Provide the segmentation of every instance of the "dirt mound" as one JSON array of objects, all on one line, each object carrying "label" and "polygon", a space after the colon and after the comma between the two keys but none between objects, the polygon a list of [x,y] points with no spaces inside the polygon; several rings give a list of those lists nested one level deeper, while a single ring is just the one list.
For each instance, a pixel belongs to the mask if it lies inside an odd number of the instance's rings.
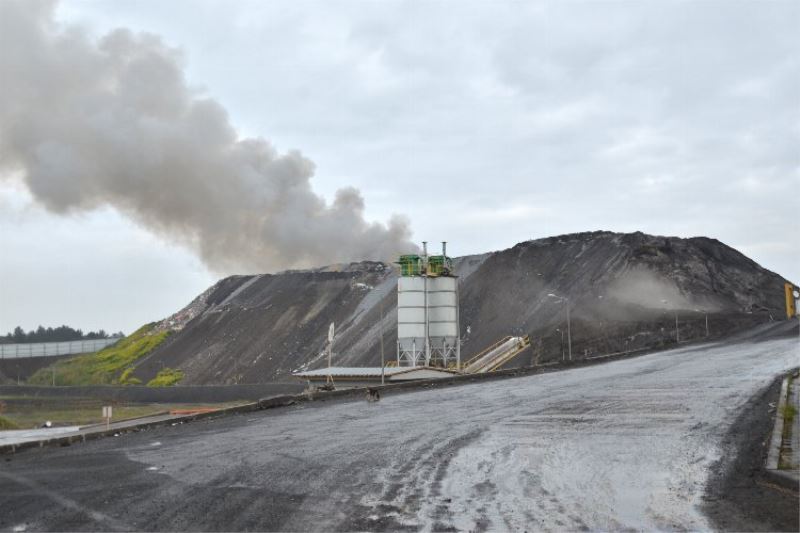
[{"label": "dirt mound", "polygon": [[[619,351],[664,346],[675,342],[676,332],[681,341],[705,336],[718,337],[752,324],[783,319],[783,278],[715,239],[701,237],[686,239],[632,233],[590,232],[524,242],[504,251],[460,258],[455,262],[460,285],[462,352],[464,360],[505,335],[529,334],[535,345],[508,367],[559,359],[566,350],[564,301],[547,295],[552,293],[568,300],[571,311],[573,352],[575,359]],[[381,364],[380,337],[383,329],[386,360],[394,359],[396,341],[396,271],[389,265],[376,262],[361,262],[318,269],[251,276],[233,276],[220,281],[160,325],[177,331],[137,365],[136,375],[146,381],[162,367],[179,368],[185,372],[184,384],[258,383],[284,379],[293,370],[324,366],[324,345],[329,323],[336,322],[335,364],[349,366]]]}]

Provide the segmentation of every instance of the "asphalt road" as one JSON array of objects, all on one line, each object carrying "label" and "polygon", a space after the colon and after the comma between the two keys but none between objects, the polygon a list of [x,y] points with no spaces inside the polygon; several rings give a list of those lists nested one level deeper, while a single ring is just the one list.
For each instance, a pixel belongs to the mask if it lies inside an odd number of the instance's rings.
[{"label": "asphalt road", "polygon": [[744,404],[782,372],[799,364],[798,340],[794,338],[684,348],[575,370],[385,396],[380,402],[346,401],[324,405],[311,404],[168,427],[56,449],[34,450],[0,460],[0,528],[11,530],[293,530],[462,529],[704,529],[712,527],[700,508],[710,466],[729,451],[722,439]]}]

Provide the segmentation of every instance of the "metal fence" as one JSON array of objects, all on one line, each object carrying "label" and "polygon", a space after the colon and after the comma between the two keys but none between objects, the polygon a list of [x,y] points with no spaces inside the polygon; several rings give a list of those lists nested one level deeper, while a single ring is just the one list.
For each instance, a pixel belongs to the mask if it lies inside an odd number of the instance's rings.
[{"label": "metal fence", "polygon": [[33,357],[42,357],[75,354],[96,352],[120,340],[119,336],[114,338],[83,340],[69,341],[65,342],[37,343],[0,344],[0,359],[7,359]]}]

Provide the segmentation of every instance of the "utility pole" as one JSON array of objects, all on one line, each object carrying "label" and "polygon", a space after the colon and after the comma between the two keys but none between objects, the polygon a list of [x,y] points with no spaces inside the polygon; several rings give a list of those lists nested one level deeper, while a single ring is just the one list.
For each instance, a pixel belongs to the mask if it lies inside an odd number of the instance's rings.
[{"label": "utility pole", "polygon": [[551,293],[546,296],[553,298],[556,298],[560,302],[564,302],[566,306],[567,331],[568,347],[569,361],[572,361],[571,329],[570,311],[569,298],[565,296],[561,296]]},{"label": "utility pole", "polygon": [[706,311],[705,316],[705,323],[706,337],[709,337],[709,330],[708,319],[708,315]]},{"label": "utility pole", "polygon": [[566,304],[567,328],[568,336],[567,334],[568,340],[568,345],[569,361],[573,360],[572,354],[571,335],[571,330],[570,309],[569,300],[565,298]]},{"label": "utility pole", "polygon": [[380,337],[381,359],[381,384],[384,385],[385,383],[385,371],[384,340],[384,336],[383,323],[384,319],[383,304],[383,298],[380,301]]},{"label": "utility pole", "polygon": [[[678,312],[676,308],[674,311],[675,323],[675,332],[676,344],[680,342],[679,335],[678,316]],[[665,304],[665,305],[668,311],[670,303],[668,300],[663,299],[662,298],[661,303]]]},{"label": "utility pole", "polygon": [[555,329],[560,333],[560,350],[561,360],[563,361],[565,360],[564,343],[564,331],[559,328]]}]

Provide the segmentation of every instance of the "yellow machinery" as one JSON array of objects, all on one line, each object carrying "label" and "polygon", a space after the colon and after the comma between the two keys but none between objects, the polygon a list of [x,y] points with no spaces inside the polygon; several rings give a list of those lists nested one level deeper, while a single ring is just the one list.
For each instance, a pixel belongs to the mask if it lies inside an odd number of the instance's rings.
[{"label": "yellow machinery", "polygon": [[784,286],[785,290],[785,297],[787,318],[792,318],[799,315],[798,308],[798,300],[800,300],[800,288],[787,281]]}]

